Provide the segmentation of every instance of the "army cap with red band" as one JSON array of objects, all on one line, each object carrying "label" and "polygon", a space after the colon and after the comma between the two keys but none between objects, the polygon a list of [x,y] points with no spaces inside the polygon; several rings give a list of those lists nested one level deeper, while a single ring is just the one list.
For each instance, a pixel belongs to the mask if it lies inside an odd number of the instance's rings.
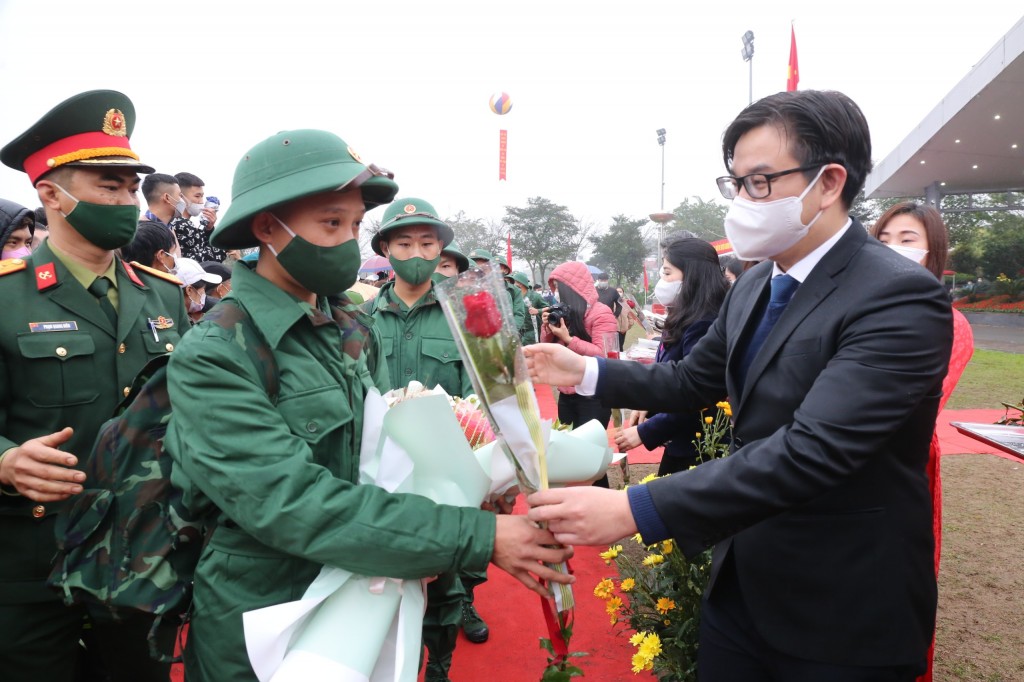
[{"label": "army cap with red band", "polygon": [[94,90],[75,95],[54,107],[29,129],[0,150],[0,161],[13,169],[26,172],[33,185],[47,173],[58,168],[67,166],[86,167],[114,167],[145,173],[154,173],[154,168],[139,161],[139,156],[130,148],[129,139],[135,125],[135,109],[129,98],[122,93],[110,90]]}]

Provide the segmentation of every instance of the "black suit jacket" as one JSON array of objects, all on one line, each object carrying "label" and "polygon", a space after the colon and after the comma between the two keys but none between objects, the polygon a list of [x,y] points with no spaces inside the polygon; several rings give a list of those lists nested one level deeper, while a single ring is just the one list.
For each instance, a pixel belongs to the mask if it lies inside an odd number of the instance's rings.
[{"label": "black suit jacket", "polygon": [[750,367],[744,387],[737,385],[737,368],[768,298],[772,263],[764,262],[737,280],[712,328],[684,361],[666,365],[607,361],[599,379],[598,394],[605,402],[640,409],[691,411],[731,395],[734,414],[734,452],[728,457],[647,485],[658,514],[685,553],[692,555],[715,544],[711,591],[723,561],[731,553],[742,594],[758,632],[777,650],[807,659],[846,665],[891,665],[920,663],[932,638],[936,604],[931,508],[925,466],[952,343],[951,307],[943,289],[931,273],[873,240],[855,220],[800,286]]}]

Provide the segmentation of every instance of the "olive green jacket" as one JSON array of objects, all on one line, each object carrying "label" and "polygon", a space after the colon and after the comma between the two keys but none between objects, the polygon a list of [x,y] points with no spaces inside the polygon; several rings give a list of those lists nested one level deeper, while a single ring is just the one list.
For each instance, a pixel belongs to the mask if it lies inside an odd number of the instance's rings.
[{"label": "olive green jacket", "polygon": [[465,370],[457,347],[433,288],[409,309],[394,293],[394,281],[382,286],[379,295],[364,305],[364,309],[372,315],[376,332],[380,335],[383,353],[386,358],[392,388],[403,388],[413,379],[429,388],[439,385],[450,395],[463,397],[475,392],[469,375]]},{"label": "olive green jacket", "polygon": [[254,680],[246,655],[242,625],[243,612],[300,598],[324,563],[366,575],[414,579],[463,568],[483,569],[489,562],[495,535],[495,516],[480,510],[438,505],[419,495],[394,495],[372,485],[357,485],[364,396],[371,381],[367,365],[368,318],[354,312],[340,325],[328,315],[324,298],[317,309],[297,300],[249,269],[235,269],[232,296],[246,311],[273,352],[281,384],[276,404],[268,397],[260,371],[239,344],[238,331],[203,322],[196,326],[172,357],[168,373],[173,413],[164,445],[177,465],[173,481],[183,489],[185,501],[194,512],[216,517],[218,524],[196,570],[192,623],[185,658],[189,680]]},{"label": "olive green jacket", "polygon": [[524,326],[527,315],[527,306],[522,293],[518,286],[506,281],[505,283],[511,299],[514,323],[516,329],[521,330]]},{"label": "olive green jacket", "polygon": [[[116,331],[93,297],[74,277],[44,241],[20,270],[7,261],[0,279],[0,299],[4,306],[0,335],[0,453],[30,440],[72,426],[75,434],[59,449],[76,454],[82,464],[91,451],[100,425],[111,417],[135,376],[150,359],[177,348],[182,333],[190,328],[181,287],[115,259],[119,313]],[[0,541],[5,546],[0,556],[0,604],[55,600],[58,595],[44,586],[56,548],[52,520],[61,503],[40,504],[21,496],[5,494],[0,495]],[[157,322],[156,336],[149,320]]]}]

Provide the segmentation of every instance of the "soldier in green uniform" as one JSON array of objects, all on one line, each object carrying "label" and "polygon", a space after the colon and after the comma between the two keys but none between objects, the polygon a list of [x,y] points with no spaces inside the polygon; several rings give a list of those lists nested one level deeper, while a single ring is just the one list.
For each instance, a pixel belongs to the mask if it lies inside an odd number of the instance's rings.
[{"label": "soldier in green uniform", "polygon": [[461,250],[457,243],[453,241],[442,249],[441,253],[441,257],[436,269],[435,274],[432,278],[436,283],[453,276],[455,276],[469,269],[469,260]]},{"label": "soldier in green uniform", "polygon": [[[164,445],[176,464],[174,480],[191,510],[217,524],[196,569],[190,631],[185,653],[186,675],[191,682],[256,679],[246,653],[242,616],[248,611],[300,598],[325,563],[365,575],[416,579],[465,568],[480,570],[493,562],[536,591],[545,590],[535,579],[559,580],[537,560],[557,561],[571,550],[545,548],[554,538],[519,516],[499,516],[480,510],[437,505],[422,496],[391,494],[375,486],[357,484],[365,394],[372,384],[366,356],[376,351],[368,344],[370,319],[340,296],[332,306],[326,298],[353,285],[360,265],[358,234],[365,210],[391,201],[398,189],[389,173],[366,163],[341,139],[326,131],[296,130],[276,134],[247,151],[235,170],[231,204],[211,236],[211,245],[225,249],[260,248],[254,268],[240,261],[233,271],[231,297],[271,348],[280,383],[276,400],[268,395],[263,378],[271,364],[257,366],[243,347],[245,328],[204,321],[194,326],[172,357],[168,373],[173,412]],[[210,402],[228,406],[211,428],[202,428]]]},{"label": "soldier in green uniform", "polygon": [[389,259],[396,277],[381,288],[377,296],[365,304],[364,309],[374,318],[375,328],[380,334],[383,352],[387,362],[392,388],[403,388],[413,379],[430,388],[439,385],[451,396],[466,396],[475,392],[470,379],[463,367],[462,360],[434,291],[431,276],[440,262],[442,249],[453,241],[454,231],[438,217],[432,205],[421,198],[396,199],[386,210],[378,232],[371,238],[371,247],[375,253]]},{"label": "soldier in green uniform", "polygon": [[[55,551],[54,518],[66,500],[82,491],[86,475],[77,469],[89,454],[99,428],[125,396],[135,376],[148,360],[175,349],[189,324],[177,279],[120,261],[114,250],[132,241],[139,215],[138,172],[153,172],[128,145],[135,120],[134,106],[124,94],[107,90],[82,93],[62,102],[0,151],[0,162],[28,175],[45,210],[51,235],[30,257],[0,262],[0,298],[6,305],[0,335],[0,529],[0,634],[0,676],[7,681],[72,681],[79,660],[84,609],[64,606],[58,594],[45,586]],[[146,638],[149,624],[94,622],[91,631],[107,673],[115,680],[167,680],[170,666],[149,660]]]},{"label": "soldier in green uniform", "polygon": [[[536,310],[536,302],[533,297],[535,294],[529,289],[529,279],[525,273],[518,271],[505,276],[505,280],[520,291],[524,304],[527,308],[527,312],[522,325],[519,329],[521,340],[524,345],[535,343],[537,340],[534,318],[535,312],[531,314],[531,309]],[[538,294],[537,299],[540,298]]]},{"label": "soldier in green uniform", "polygon": [[[517,329],[522,329],[527,314],[526,307],[522,294],[518,288],[506,280],[505,284],[512,304],[514,323]],[[479,266],[486,266],[492,267],[497,264],[503,276],[508,276],[511,271],[507,264],[497,260],[490,252],[484,249],[479,248],[473,250],[468,257]]]},{"label": "soldier in green uniform", "polygon": [[[429,388],[439,385],[450,395],[463,397],[475,392],[433,288],[432,275],[443,257],[443,250],[451,244],[454,234],[452,228],[440,219],[430,202],[417,198],[401,198],[394,201],[386,210],[379,229],[371,240],[371,247],[377,254],[387,258],[394,269],[395,276],[365,308],[370,312],[381,337],[393,388],[402,388],[414,379]],[[427,586],[427,608],[424,619],[423,638],[428,654],[425,682],[447,682],[453,653],[457,642],[465,594],[458,573],[445,572]]]}]

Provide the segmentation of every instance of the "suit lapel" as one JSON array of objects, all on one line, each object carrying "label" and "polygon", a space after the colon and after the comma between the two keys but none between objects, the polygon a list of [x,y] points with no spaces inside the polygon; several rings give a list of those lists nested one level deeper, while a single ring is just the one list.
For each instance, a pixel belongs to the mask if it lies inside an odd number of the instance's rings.
[{"label": "suit lapel", "polygon": [[727,387],[730,395],[736,395],[736,381],[738,366],[743,360],[743,355],[747,346],[746,341],[760,322],[761,314],[770,295],[770,288],[769,281],[773,267],[769,264],[749,271],[742,277],[751,277],[755,280],[752,285],[752,290],[745,301],[740,302],[741,309],[737,323],[738,333],[729,333],[727,337],[728,348],[727,371]]},{"label": "suit lapel", "polygon": [[[806,317],[831,295],[839,285],[836,277],[847,265],[866,239],[866,232],[855,218],[847,231],[812,270],[807,278],[797,289],[790,302],[767,337],[748,371],[742,391],[742,399],[746,398],[761,375]],[[760,320],[752,321],[748,319],[745,329],[752,323],[756,325]]]}]

